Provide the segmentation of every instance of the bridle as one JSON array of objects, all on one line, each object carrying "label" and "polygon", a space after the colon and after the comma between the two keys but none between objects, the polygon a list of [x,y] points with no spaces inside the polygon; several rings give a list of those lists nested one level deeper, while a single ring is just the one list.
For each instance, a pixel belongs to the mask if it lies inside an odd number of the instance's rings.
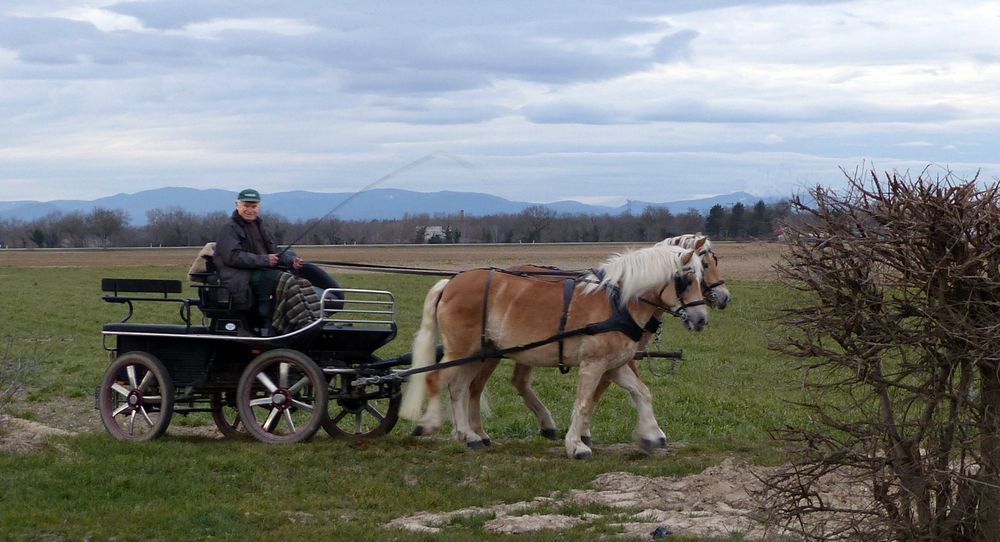
[{"label": "bridle", "polygon": [[[683,294],[693,283],[691,276],[695,274],[694,270],[675,273],[671,281],[664,285],[658,293],[656,300],[661,300],[667,287],[673,286],[677,298],[681,300]],[[708,304],[704,299],[699,299],[694,301],[688,302],[681,301],[680,305],[675,308],[658,302],[649,300],[644,297],[640,297],[639,300],[645,303],[670,314],[676,317],[686,317],[686,308]]]},{"label": "bridle", "polygon": [[[703,296],[708,296],[712,295],[714,289],[724,285],[727,282],[723,279],[722,279],[710,284],[706,284],[702,281],[702,288]],[[719,258],[717,256],[711,249],[706,249],[699,253],[699,256],[703,257],[703,268],[708,269],[708,263],[704,261],[705,255],[711,255],[714,259],[717,266]]]}]

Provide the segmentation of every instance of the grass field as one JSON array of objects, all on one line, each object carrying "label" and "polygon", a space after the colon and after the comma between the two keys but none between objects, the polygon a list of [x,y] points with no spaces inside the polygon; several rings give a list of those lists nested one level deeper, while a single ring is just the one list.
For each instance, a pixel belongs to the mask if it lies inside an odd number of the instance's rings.
[{"label": "grass field", "polygon": [[[119,319],[121,307],[100,302],[99,281],[103,276],[182,277],[187,265],[155,267],[0,267],[0,336],[7,338],[14,354],[39,360],[25,396],[11,407],[14,415],[81,432],[30,454],[0,454],[0,539],[26,540],[135,539],[170,540],[210,538],[260,540],[282,537],[343,540],[463,540],[496,538],[481,531],[487,517],[456,520],[434,536],[384,529],[385,522],[406,514],[524,500],[585,487],[599,474],[616,470],[660,477],[696,472],[729,456],[759,464],[780,463],[781,455],[767,434],[797,417],[786,401],[797,398],[796,375],[788,373],[789,364],[766,348],[771,315],[790,300],[773,282],[730,280],[734,301],[728,310],[712,312],[712,322],[703,334],[688,333],[675,321],[664,321],[664,347],[683,350],[685,358],[675,376],[656,377],[641,362],[642,376],[653,392],[657,415],[674,446],[666,453],[644,454],[634,446],[608,446],[629,442],[636,418],[625,393],[613,387],[600,404],[594,420],[595,458],[587,462],[566,459],[562,445],[538,437],[536,423],[509,385],[510,365],[505,363],[490,382],[489,392],[495,413],[485,424],[496,445],[484,451],[471,451],[447,437],[420,439],[408,436],[413,426],[402,421],[388,437],[361,442],[331,439],[321,432],[311,443],[274,447],[252,441],[226,440],[183,429],[212,423],[204,418],[175,419],[164,438],[143,444],[116,442],[103,432],[93,407],[93,392],[109,360],[101,345],[100,325]],[[387,289],[397,294],[400,336],[378,354],[391,358],[409,350],[424,293],[437,278],[373,274],[337,274],[344,286]],[[539,369],[534,386],[565,430],[575,387],[575,375]],[[590,540],[618,532],[616,527],[599,522],[567,531],[563,536]],[[551,533],[517,535],[517,540],[551,540]],[[148,321],[169,321],[174,314],[150,313]],[[609,512],[596,506],[569,512]]]}]

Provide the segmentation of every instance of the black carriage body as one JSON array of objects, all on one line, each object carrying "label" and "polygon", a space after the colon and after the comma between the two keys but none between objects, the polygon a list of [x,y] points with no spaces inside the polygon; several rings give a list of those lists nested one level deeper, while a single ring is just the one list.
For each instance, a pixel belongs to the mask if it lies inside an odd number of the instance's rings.
[{"label": "black carriage body", "polygon": [[[209,412],[224,436],[236,435],[240,421],[255,418],[245,429],[266,442],[295,442],[309,438],[320,425],[334,436],[372,437],[387,433],[396,423],[402,386],[399,381],[357,384],[359,377],[387,374],[406,357],[381,362],[373,353],[396,337],[395,304],[391,292],[341,289],[334,284],[322,290],[322,317],[303,328],[281,335],[255,333],[254,315],[230,309],[226,290],[211,281],[199,282],[197,300],[170,296],[182,292],[180,281],[139,279],[103,279],[104,301],[127,305],[128,313],[121,322],[105,324],[103,331],[105,349],[111,353],[112,362],[98,390],[97,405],[107,429],[116,437],[128,440],[145,440],[162,435],[173,413]],[[159,301],[179,304],[182,324],[132,323],[134,301]],[[192,305],[204,315],[197,325],[191,319]],[[281,434],[275,429],[287,419],[288,430]],[[383,412],[371,405],[376,401],[385,407]],[[303,412],[323,412],[305,416]],[[145,430],[133,432],[135,426]]]},{"label": "black carriage body", "polygon": [[380,362],[372,353],[391,341],[396,335],[396,328],[371,328],[324,323],[316,333],[310,333],[296,340],[247,338],[212,334],[213,325],[201,326],[117,323],[104,325],[105,334],[115,337],[116,344],[107,348],[114,357],[128,352],[139,351],[151,354],[164,364],[179,391],[192,386],[206,392],[223,391],[234,388],[247,364],[261,353],[278,348],[292,348],[303,352],[323,369],[350,368],[362,368],[367,364]]},{"label": "black carriage body", "polygon": [[[117,345],[111,349],[113,357],[132,351],[146,352],[154,356],[164,364],[179,392],[191,386],[205,392],[225,391],[235,388],[245,367],[261,350],[239,342],[208,338],[208,328],[204,326],[174,326],[175,329],[161,329],[152,334],[146,325],[135,324],[132,329],[116,334]],[[105,331],[114,332],[129,324],[118,324],[105,326]]]}]

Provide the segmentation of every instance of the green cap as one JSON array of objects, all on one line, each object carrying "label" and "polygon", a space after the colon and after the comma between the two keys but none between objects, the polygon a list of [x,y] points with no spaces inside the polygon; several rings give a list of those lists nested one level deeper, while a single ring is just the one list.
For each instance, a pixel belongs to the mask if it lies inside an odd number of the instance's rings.
[{"label": "green cap", "polygon": [[260,202],[261,198],[259,193],[257,190],[248,188],[241,191],[238,196],[237,201],[255,202]]}]

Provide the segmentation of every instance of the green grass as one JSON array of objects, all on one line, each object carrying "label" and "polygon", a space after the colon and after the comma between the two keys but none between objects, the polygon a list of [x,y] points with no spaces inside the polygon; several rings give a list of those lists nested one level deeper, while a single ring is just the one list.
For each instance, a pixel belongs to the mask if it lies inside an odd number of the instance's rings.
[{"label": "green grass", "polygon": [[[646,364],[665,370],[670,362],[641,361],[641,374],[653,392],[657,415],[670,440],[684,445],[666,454],[597,450],[592,461],[567,460],[561,444],[537,438],[537,424],[509,384],[511,363],[504,363],[489,384],[494,416],[484,422],[497,446],[475,453],[448,438],[418,439],[408,436],[413,425],[402,421],[388,437],[359,443],[330,439],[322,432],[309,444],[279,446],[171,434],[150,443],[124,443],[113,440],[101,430],[58,441],[43,452],[27,455],[0,454],[0,539],[131,539],[171,540],[208,538],[262,540],[281,538],[349,540],[461,540],[493,538],[481,531],[485,516],[454,521],[434,536],[381,529],[388,520],[421,510],[439,511],[524,500],[585,487],[601,472],[626,471],[649,476],[668,476],[697,472],[729,455],[757,463],[777,463],[782,458],[767,432],[794,420],[797,415],[785,402],[799,396],[788,362],[766,348],[770,316],[790,298],[775,285],[730,281],[734,302],[724,311],[713,311],[709,327],[700,334],[689,333],[673,320],[664,321],[663,348],[683,349],[685,359],[674,376],[653,377]],[[11,337],[15,353],[39,359],[25,404],[15,405],[15,412],[31,410],[32,403],[91,396],[109,361],[101,345],[100,325],[123,316],[123,307],[101,302],[99,284],[101,276],[181,278],[185,268],[0,269],[0,337]],[[385,358],[408,352],[426,290],[438,278],[397,275],[337,275],[344,286],[391,290],[397,297],[399,337],[378,353]],[[630,442],[636,416],[624,391],[612,386],[596,411],[592,434],[598,444]],[[575,372],[564,376],[551,369],[536,370],[535,388],[565,430],[575,390]],[[148,304],[138,307],[141,321],[177,321],[175,308]],[[584,539],[616,532],[612,526],[590,526],[569,530],[564,536]],[[516,536],[518,541],[551,540],[552,533]],[[174,425],[198,423],[175,417]]]}]

